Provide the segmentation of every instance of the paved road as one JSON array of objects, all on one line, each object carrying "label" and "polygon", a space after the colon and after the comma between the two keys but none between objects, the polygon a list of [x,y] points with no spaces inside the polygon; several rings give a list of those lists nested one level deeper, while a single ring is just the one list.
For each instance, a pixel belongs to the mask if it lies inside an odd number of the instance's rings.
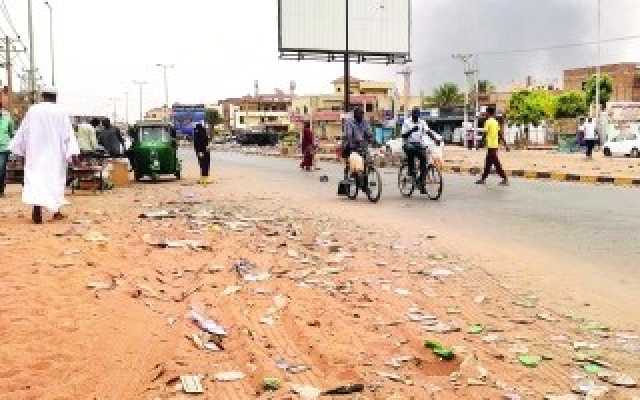
[{"label": "paved road", "polygon": [[[404,199],[398,193],[395,169],[384,169],[383,174],[383,198],[376,206],[365,201],[351,202],[336,198],[336,188],[342,170],[337,164],[321,164],[322,171],[306,174],[297,169],[294,160],[250,156],[228,153],[215,153],[214,165],[222,176],[235,173],[257,179],[256,188],[281,194],[286,199],[348,216],[360,221],[372,221],[406,233],[429,230],[437,232],[440,246],[470,257],[515,287],[525,288],[531,285],[549,297],[550,302],[563,307],[574,307],[586,303],[592,303],[588,311],[601,317],[610,317],[613,311],[638,313],[640,306],[640,271],[638,267],[640,230],[640,191],[636,189],[537,181],[514,180],[509,188],[498,187],[496,178],[485,187],[477,187],[470,176],[446,175],[444,195],[441,201],[433,202],[420,198]],[[321,183],[318,178],[325,174],[329,176],[329,184]]]}]

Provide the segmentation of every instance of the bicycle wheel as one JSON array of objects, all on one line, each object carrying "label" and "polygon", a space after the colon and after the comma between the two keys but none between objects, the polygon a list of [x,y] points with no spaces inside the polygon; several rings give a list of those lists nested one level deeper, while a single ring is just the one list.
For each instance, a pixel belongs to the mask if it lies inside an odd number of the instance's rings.
[{"label": "bicycle wheel", "polygon": [[367,178],[367,188],[366,193],[369,201],[375,203],[379,201],[381,197],[382,189],[382,180],[379,171],[375,168],[369,168]]},{"label": "bicycle wheel", "polygon": [[352,176],[350,186],[349,184],[349,189],[347,197],[351,200],[356,200],[358,196],[359,188],[357,180],[359,178],[356,176]]},{"label": "bicycle wheel", "polygon": [[409,174],[409,170],[408,166],[405,162],[401,167],[398,174],[398,185],[401,195],[405,197],[411,197],[415,189],[413,177]]},{"label": "bicycle wheel", "polygon": [[436,200],[440,199],[443,189],[444,184],[442,175],[440,171],[433,165],[429,165],[427,168],[425,180],[425,190],[427,195],[430,200]]}]

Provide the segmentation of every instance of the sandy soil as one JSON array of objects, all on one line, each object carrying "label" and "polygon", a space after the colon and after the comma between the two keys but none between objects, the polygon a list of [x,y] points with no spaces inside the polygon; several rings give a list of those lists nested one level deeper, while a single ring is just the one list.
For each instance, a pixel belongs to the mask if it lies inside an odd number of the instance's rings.
[{"label": "sandy soil", "polygon": [[[19,205],[15,186],[0,204],[0,275],[3,299],[0,311],[0,399],[185,399],[179,376],[201,375],[204,388],[203,399],[299,399],[291,390],[297,384],[325,390],[357,382],[365,385],[363,393],[335,398],[386,399],[541,399],[546,394],[567,394],[575,384],[605,386],[611,399],[633,399],[640,391],[612,385],[585,371],[584,365],[640,377],[640,341],[636,333],[620,331],[576,316],[558,314],[530,293],[505,286],[488,273],[437,247],[428,235],[406,243],[398,232],[384,231],[318,211],[310,213],[280,196],[235,193],[236,180],[224,175],[206,189],[187,182],[139,185],[98,196],[75,196],[68,221],[36,227],[28,223],[29,210]],[[218,338],[205,337],[188,315],[193,308],[224,327],[228,335]],[[453,361],[442,361],[423,345],[424,340],[437,340],[457,353]],[[216,373],[239,370],[245,377],[233,382],[215,381]],[[517,360],[522,353],[544,358],[536,368],[526,368]],[[211,351],[194,344],[193,337],[218,341],[223,350]],[[233,265],[243,259],[254,265],[253,277],[239,274]],[[279,378],[281,389],[266,393],[261,386],[265,377]],[[460,329],[450,333],[431,332],[431,320]],[[170,214],[141,219],[139,214],[167,210]],[[305,368],[282,370],[282,360]]]}]

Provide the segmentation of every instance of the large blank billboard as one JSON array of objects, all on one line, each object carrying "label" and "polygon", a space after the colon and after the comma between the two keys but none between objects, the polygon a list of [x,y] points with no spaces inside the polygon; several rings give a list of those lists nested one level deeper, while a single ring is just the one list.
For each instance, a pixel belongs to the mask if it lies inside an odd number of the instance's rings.
[{"label": "large blank billboard", "polygon": [[345,53],[346,44],[346,6],[348,2],[349,22],[349,52],[356,54],[392,55],[408,57],[410,52],[411,0],[279,0],[279,49],[281,53],[296,52]]}]

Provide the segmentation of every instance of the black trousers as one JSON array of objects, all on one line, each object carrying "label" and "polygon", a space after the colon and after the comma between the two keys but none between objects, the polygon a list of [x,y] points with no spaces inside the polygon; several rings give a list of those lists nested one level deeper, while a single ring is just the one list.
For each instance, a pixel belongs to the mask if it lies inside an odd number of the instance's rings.
[{"label": "black trousers", "polygon": [[492,166],[495,166],[497,174],[504,180],[508,179],[507,178],[502,166],[498,157],[498,149],[488,148],[487,152],[484,171],[482,176],[482,180],[486,180],[489,175],[491,171]]},{"label": "black trousers", "polygon": [[416,176],[415,171],[415,159],[418,158],[420,165],[420,175],[423,179],[425,177],[427,168],[427,161],[425,152],[423,148],[419,146],[409,144],[404,146],[404,151],[407,156],[407,160],[408,164],[409,174],[414,177]]},{"label": "black trousers", "polygon": [[6,169],[9,156],[9,152],[0,152],[0,194],[4,194],[6,184],[5,180],[6,176]]},{"label": "black trousers", "polygon": [[206,151],[198,154],[198,160],[202,177],[207,177],[209,176],[210,168],[211,161],[210,152]]},{"label": "black trousers", "polygon": [[594,139],[587,139],[586,141],[585,139],[586,145],[586,156],[588,157],[592,157],[592,153],[596,143],[596,140]]}]

